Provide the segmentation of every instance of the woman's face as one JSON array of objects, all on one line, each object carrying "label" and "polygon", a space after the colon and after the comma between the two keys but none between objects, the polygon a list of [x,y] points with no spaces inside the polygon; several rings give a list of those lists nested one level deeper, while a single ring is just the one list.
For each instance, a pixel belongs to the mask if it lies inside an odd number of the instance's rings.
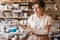
[{"label": "woman's face", "polygon": [[44,9],[40,7],[39,6],[38,4],[34,4],[33,9],[34,13],[39,14],[41,15]]}]

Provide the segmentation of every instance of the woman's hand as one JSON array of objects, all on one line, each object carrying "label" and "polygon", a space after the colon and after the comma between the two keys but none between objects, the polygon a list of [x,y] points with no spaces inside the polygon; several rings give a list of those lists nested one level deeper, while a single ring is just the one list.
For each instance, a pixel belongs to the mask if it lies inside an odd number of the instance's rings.
[{"label": "woman's hand", "polygon": [[27,28],[23,31],[27,34],[33,34],[31,33],[35,30],[31,28]]}]

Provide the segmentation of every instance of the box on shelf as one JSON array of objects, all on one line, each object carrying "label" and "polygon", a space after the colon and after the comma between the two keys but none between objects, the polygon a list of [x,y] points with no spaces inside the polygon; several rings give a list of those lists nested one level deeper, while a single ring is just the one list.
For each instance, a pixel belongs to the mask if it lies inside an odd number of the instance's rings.
[{"label": "box on shelf", "polygon": [[18,8],[19,6],[19,4],[13,4],[13,7]]},{"label": "box on shelf", "polygon": [[5,12],[5,13],[6,18],[11,18],[12,17],[12,13],[10,12]]},{"label": "box on shelf", "polygon": [[27,6],[20,6],[20,8],[23,12],[23,10],[28,10],[30,8]]},{"label": "box on shelf", "polygon": [[4,10],[5,8],[6,7],[0,4],[0,10]]},{"label": "box on shelf", "polygon": [[12,5],[6,4],[5,6],[5,10],[11,10],[12,9]]},{"label": "box on shelf", "polygon": [[54,10],[54,5],[46,5],[46,10]]},{"label": "box on shelf", "polygon": [[19,4],[13,4],[13,10],[17,10],[20,9]]},{"label": "box on shelf", "polygon": [[20,17],[24,17],[24,13],[22,13],[24,12],[20,13]]},{"label": "box on shelf", "polygon": [[4,13],[0,12],[0,17],[4,18],[2,17],[4,17]]},{"label": "box on shelf", "polygon": [[14,12],[13,14],[12,12],[13,18],[19,18],[19,16],[20,18],[19,13]]},{"label": "box on shelf", "polygon": [[22,20],[21,19],[20,24],[25,25],[27,25],[27,20]]},{"label": "box on shelf", "polygon": [[25,18],[29,16],[28,15],[27,13],[24,13],[24,16]]}]

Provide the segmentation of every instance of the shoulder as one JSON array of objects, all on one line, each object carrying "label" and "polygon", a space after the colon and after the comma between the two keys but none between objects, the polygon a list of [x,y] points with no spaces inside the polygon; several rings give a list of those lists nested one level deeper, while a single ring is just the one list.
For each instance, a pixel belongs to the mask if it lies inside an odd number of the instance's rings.
[{"label": "shoulder", "polygon": [[34,18],[34,14],[30,16],[29,19],[33,19]]}]

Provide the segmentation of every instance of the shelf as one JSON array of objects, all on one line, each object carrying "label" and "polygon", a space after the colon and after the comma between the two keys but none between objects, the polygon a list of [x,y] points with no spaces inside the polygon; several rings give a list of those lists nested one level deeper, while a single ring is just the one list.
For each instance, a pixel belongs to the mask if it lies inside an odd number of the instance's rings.
[{"label": "shelf", "polygon": [[17,32],[9,33],[1,33],[0,31],[0,34],[22,34],[20,33],[15,33]]},{"label": "shelf", "polygon": [[[36,1],[2,1],[0,2],[12,3],[12,2],[15,3],[34,3]],[[50,4],[54,4],[56,2],[54,1],[45,1],[45,3]]]},{"label": "shelf", "polygon": [[22,12],[22,10],[13,10],[13,12]]},{"label": "shelf", "polygon": [[2,1],[0,2],[11,3],[34,3],[34,1]]},{"label": "shelf", "polygon": [[45,12],[54,12],[54,10],[45,10]]},{"label": "shelf", "polygon": [[12,10],[1,10],[4,12],[12,12]]},{"label": "shelf", "polygon": [[55,4],[55,1],[45,1],[46,4]]},{"label": "shelf", "polygon": [[4,24],[4,26],[13,26],[17,24],[15,24]]},{"label": "shelf", "polygon": [[47,12],[60,12],[60,10],[44,10]]},{"label": "shelf", "polygon": [[10,1],[0,1],[3,2],[10,4],[14,2]]},{"label": "shelf", "polygon": [[[24,11],[18,10],[1,10],[4,12],[33,12],[33,10],[22,10]],[[60,10],[45,10],[45,12],[60,12]]]},{"label": "shelf", "polygon": [[60,22],[60,20],[52,20],[52,22]]},{"label": "shelf", "polygon": [[[15,24],[11,24],[7,23],[8,24],[0,24],[0,25],[9,26],[13,26],[18,24],[13,23]],[[27,26],[27,24],[20,24],[20,26]]]},{"label": "shelf", "polygon": [[1,19],[28,19],[28,17],[21,17],[9,18],[4,17]]},{"label": "shelf", "polygon": [[33,12],[33,10],[22,10],[24,11],[20,10],[1,10],[4,12]]},{"label": "shelf", "polygon": [[14,1],[14,3],[34,3],[34,1]]},{"label": "shelf", "polygon": [[54,10],[54,12],[60,12],[60,10]]},{"label": "shelf", "polygon": [[21,12],[33,12],[33,10],[24,10]]},{"label": "shelf", "polygon": [[53,35],[53,37],[60,37],[60,34],[56,35]]}]

